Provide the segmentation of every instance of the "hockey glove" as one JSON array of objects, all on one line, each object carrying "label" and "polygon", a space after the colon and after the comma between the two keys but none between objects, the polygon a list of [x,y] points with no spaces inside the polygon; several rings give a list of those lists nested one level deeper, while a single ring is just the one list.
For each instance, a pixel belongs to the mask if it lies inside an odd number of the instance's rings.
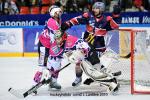
[{"label": "hockey glove", "polygon": [[71,27],[69,23],[65,22],[61,24],[61,31],[64,32]]}]

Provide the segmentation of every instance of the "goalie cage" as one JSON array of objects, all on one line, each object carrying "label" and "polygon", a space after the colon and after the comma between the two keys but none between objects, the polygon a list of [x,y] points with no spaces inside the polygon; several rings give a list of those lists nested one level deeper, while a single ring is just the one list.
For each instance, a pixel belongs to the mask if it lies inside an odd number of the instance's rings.
[{"label": "goalie cage", "polygon": [[[122,75],[118,77],[120,84],[126,85],[130,85],[131,94],[138,94],[136,93],[145,94],[150,94],[150,56],[150,34],[145,30],[121,29],[119,29],[119,36],[118,34],[119,40],[119,56],[120,54],[119,62],[115,63],[109,67],[112,71],[112,72],[116,70],[120,70],[122,71]],[[112,35],[111,37],[113,38]]]}]

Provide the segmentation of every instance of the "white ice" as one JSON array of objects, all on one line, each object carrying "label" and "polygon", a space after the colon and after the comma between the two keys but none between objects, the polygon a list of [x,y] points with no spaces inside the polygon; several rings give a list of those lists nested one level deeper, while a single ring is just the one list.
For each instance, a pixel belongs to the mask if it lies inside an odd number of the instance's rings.
[{"label": "white ice", "polygon": [[[37,68],[37,58],[35,57],[31,58],[21,57],[12,57],[8,58],[0,58],[0,100],[20,100],[8,92],[8,90],[11,86],[12,87],[21,93],[25,91],[31,87],[32,85],[32,79]],[[47,86],[43,86],[40,90],[39,88],[39,95],[35,96],[33,96],[31,95],[24,99],[22,100],[88,100],[86,99],[91,100],[127,100],[148,100],[150,99],[150,95],[131,95],[130,92],[130,87],[126,85],[122,85],[120,88],[120,90],[116,96],[111,95],[107,96],[60,96],[62,97],[56,96],[51,96],[49,95],[49,91],[47,90]],[[75,77],[74,68],[72,64],[71,66],[69,66],[60,73],[60,76],[58,82],[62,85],[62,89],[69,91],[66,89],[74,89],[70,86],[73,81]],[[79,90],[79,91],[84,88],[83,87],[81,84],[81,88],[79,87],[74,90],[80,89]],[[85,78],[86,78],[86,76],[82,76]],[[92,87],[91,88],[92,90]]]}]

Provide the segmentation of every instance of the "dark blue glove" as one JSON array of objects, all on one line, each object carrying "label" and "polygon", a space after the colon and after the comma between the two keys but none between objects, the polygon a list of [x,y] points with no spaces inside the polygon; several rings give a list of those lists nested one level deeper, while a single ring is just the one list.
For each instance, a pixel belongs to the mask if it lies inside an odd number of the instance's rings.
[{"label": "dark blue glove", "polygon": [[71,26],[65,22],[61,24],[61,31],[63,32],[70,28]]}]

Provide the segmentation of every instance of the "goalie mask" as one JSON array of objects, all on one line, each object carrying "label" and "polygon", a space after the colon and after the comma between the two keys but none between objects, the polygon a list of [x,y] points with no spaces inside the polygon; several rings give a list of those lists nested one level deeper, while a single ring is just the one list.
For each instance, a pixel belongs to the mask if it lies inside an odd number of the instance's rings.
[{"label": "goalie mask", "polygon": [[56,42],[56,44],[60,47],[63,45],[67,38],[67,34],[66,33],[62,33],[60,30],[56,30],[54,33],[54,38]]},{"label": "goalie mask", "polygon": [[60,18],[62,14],[62,12],[61,8],[57,7],[59,6],[53,5],[49,8],[50,17],[51,16],[52,17],[56,17]]}]

